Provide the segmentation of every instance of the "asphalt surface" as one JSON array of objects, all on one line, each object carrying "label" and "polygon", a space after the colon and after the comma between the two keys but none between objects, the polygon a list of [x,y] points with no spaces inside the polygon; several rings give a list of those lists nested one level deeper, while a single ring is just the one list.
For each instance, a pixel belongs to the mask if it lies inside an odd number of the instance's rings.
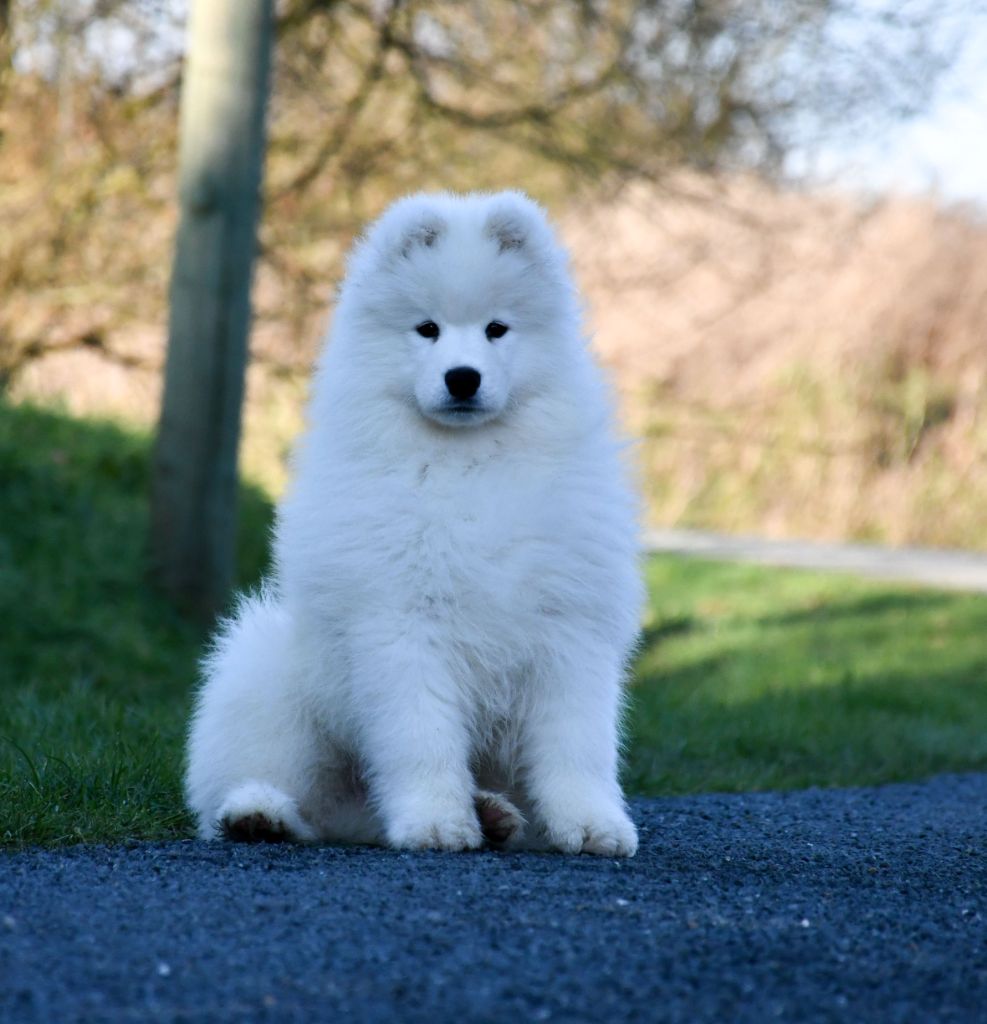
[{"label": "asphalt surface", "polygon": [[987,593],[987,555],[969,551],[921,548],[892,548],[868,545],[827,543],[792,540],[775,540],[743,535],[725,535],[695,530],[662,529],[650,531],[645,537],[645,548],[655,553],[673,553],[714,560],[751,562],[757,564],[849,573],[883,580],[913,583],[947,589]]},{"label": "asphalt surface", "polygon": [[882,788],[636,801],[633,810],[642,830],[642,849],[632,862],[529,854],[405,854],[369,849],[213,845],[196,842],[23,851],[0,856],[0,1021],[22,1024],[85,1021],[427,1021],[732,1022],[736,1021],[987,1022],[987,775],[966,775]]}]

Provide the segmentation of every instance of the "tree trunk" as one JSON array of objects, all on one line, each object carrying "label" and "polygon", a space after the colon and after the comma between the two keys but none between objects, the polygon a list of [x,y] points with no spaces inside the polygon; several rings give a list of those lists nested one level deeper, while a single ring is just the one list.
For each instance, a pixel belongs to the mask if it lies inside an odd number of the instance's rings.
[{"label": "tree trunk", "polygon": [[11,24],[11,0],[0,0],[0,75],[9,70],[12,60],[12,54],[13,50]]},{"label": "tree trunk", "polygon": [[179,183],[181,212],[172,271],[169,334],[163,401],[153,464],[151,503],[151,566],[154,577],[177,602],[204,618],[214,615],[226,602],[234,570],[237,491],[237,458],[250,317],[250,288],[256,239],[265,138],[264,125],[273,32],[273,0],[193,0],[190,19],[188,56],[182,96]]}]

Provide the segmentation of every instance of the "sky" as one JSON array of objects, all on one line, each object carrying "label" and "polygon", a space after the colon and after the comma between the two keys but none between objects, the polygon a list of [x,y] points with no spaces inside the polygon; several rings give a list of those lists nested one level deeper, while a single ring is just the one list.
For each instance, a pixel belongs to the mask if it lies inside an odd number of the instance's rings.
[{"label": "sky", "polygon": [[829,145],[808,159],[794,162],[814,167],[819,176],[858,188],[876,191],[930,192],[950,203],[975,203],[987,212],[987,16],[971,21],[966,41],[955,63],[939,79],[932,101],[924,113],[912,120],[888,125],[869,139],[851,139]]}]

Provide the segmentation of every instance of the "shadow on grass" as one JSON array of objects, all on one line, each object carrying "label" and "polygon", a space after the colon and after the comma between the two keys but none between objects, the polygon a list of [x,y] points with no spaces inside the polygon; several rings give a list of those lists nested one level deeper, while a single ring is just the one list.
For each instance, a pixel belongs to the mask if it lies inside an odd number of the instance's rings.
[{"label": "shadow on grass", "polygon": [[702,628],[702,624],[696,617],[689,615],[678,615],[647,623],[643,628],[640,643],[642,650],[648,649],[669,638],[688,634]]},{"label": "shadow on grass", "polygon": [[[180,788],[183,736],[206,633],[202,626],[187,620],[146,581],[150,438],[109,423],[77,419],[48,410],[0,402],[0,807],[0,842],[48,842],[189,834]],[[239,546],[240,585],[256,583],[266,566],[272,507],[264,493],[249,485],[241,490]]]},{"label": "shadow on grass", "polygon": [[[63,686],[81,678],[99,679],[109,665],[126,660],[130,665],[152,639],[163,641],[167,633],[201,642],[203,631],[184,619],[146,580],[150,438],[109,423],[76,419],[48,410],[0,403],[0,592],[0,662],[20,680],[51,675],[57,664]],[[239,544],[240,586],[257,581],[266,566],[271,503],[259,489],[247,485],[241,490]]]},{"label": "shadow on grass", "polygon": [[765,627],[834,622],[840,618],[859,620],[871,617],[886,617],[889,613],[908,616],[918,611],[930,611],[949,608],[953,595],[935,591],[919,591],[905,590],[900,592],[888,592],[861,596],[841,601],[826,599],[810,606],[761,617],[758,622]]}]

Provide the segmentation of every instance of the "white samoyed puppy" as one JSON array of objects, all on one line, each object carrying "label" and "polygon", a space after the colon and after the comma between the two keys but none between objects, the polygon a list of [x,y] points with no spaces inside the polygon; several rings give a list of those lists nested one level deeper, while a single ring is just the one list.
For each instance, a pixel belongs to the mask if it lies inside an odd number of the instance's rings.
[{"label": "white samoyed puppy", "polygon": [[518,192],[418,195],[397,202],[372,226],[350,257],[328,345],[317,368],[305,432],[294,455],[294,482],[278,510],[272,577],[259,595],[243,599],[209,655],[190,731],[186,793],[203,837],[382,843],[396,848],[462,850],[491,845],[632,856],[638,841],[618,783],[618,757],[623,675],[638,634],[643,593],[638,562],[636,500],[627,482],[604,383],[588,352],[567,261],[540,207]]}]

